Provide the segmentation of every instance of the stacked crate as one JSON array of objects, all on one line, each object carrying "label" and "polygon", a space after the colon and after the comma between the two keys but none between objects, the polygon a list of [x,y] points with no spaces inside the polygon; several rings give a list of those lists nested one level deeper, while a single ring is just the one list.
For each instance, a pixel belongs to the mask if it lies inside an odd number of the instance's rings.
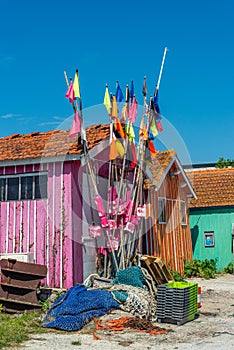
[{"label": "stacked crate", "polygon": [[185,323],[194,319],[197,313],[198,309],[197,301],[198,289],[198,284],[191,282],[170,282],[166,284],[158,285],[157,300],[157,321],[159,322],[176,323],[177,325],[181,325]]}]

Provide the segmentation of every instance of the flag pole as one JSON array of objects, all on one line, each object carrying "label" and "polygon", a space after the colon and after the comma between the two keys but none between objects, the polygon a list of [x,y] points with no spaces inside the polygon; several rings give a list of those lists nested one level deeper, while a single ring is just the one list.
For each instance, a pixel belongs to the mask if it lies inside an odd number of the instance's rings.
[{"label": "flag pole", "polygon": [[158,91],[160,86],[161,79],[164,66],[166,55],[166,54],[168,50],[168,49],[169,48],[165,47],[163,56],[161,66],[159,75],[158,80],[156,87],[157,92]]},{"label": "flag pole", "polygon": [[[87,146],[86,137],[83,140],[84,150],[85,160],[86,158],[86,163],[88,167],[93,185],[95,194],[97,197],[99,194],[96,182],[95,183],[95,178],[93,170],[90,164],[90,159]],[[103,230],[106,234],[111,250],[116,267],[116,268],[118,272],[118,266],[111,240],[110,239],[108,232]],[[83,127],[82,111],[82,107],[81,92],[80,94],[80,111],[82,123],[82,129]],[[64,71],[64,75],[67,86],[69,86],[69,82],[67,76],[66,71]],[[78,105],[76,100],[76,107],[78,110]],[[78,76],[78,69],[76,69],[76,73]],[[74,105],[73,103],[73,108],[75,108]]]}]

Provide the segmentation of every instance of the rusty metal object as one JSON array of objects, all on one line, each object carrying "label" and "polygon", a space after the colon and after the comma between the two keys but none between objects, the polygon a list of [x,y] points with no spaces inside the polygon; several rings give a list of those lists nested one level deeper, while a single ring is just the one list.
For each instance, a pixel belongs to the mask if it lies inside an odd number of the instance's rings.
[{"label": "rusty metal object", "polygon": [[0,262],[1,271],[0,294],[0,302],[3,306],[3,310],[10,313],[29,311],[33,311],[42,308],[40,304],[37,297],[37,288],[39,287],[41,279],[46,278],[47,271],[47,267],[42,265],[22,262],[18,261],[14,259],[2,259]]}]

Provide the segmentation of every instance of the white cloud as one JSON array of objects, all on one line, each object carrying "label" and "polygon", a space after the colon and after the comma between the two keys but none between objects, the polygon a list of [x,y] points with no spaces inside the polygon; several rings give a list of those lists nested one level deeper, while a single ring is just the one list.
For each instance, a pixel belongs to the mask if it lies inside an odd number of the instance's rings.
[{"label": "white cloud", "polygon": [[[54,116],[48,119],[51,119],[48,121],[43,122],[37,125],[43,126],[50,125],[57,125],[61,124],[62,120],[63,122],[64,120],[62,117]],[[53,120],[55,121],[52,121]]]},{"label": "white cloud", "polygon": [[0,119],[8,119],[21,116],[20,114],[9,113],[1,116],[0,115]]},{"label": "white cloud", "polygon": [[47,121],[49,122],[43,122],[37,125],[45,126],[46,125],[57,125],[61,123],[57,122],[51,122]]}]

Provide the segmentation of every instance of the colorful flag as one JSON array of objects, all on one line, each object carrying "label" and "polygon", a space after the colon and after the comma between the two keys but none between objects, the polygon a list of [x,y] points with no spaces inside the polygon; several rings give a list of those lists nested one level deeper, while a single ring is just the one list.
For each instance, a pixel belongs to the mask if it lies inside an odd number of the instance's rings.
[{"label": "colorful flag", "polygon": [[116,96],[113,95],[112,100],[112,116],[113,118],[117,118],[118,116],[118,109],[117,105]]},{"label": "colorful flag", "polygon": [[133,140],[130,145],[132,153],[133,160],[131,164],[131,167],[134,168],[135,168],[135,167],[137,163],[137,157],[136,153],[135,144]]},{"label": "colorful flag", "polygon": [[80,90],[79,79],[78,70],[76,70],[76,71],[73,84],[74,93],[74,97],[79,98],[80,98]]},{"label": "colorful flag", "polygon": [[131,103],[133,102],[134,94],[134,84],[133,79],[131,82],[129,94],[130,99]]},{"label": "colorful flag", "polygon": [[111,104],[108,88],[107,84],[106,86],[104,98],[104,102],[103,102],[106,108],[109,115],[110,115],[111,111]]},{"label": "colorful flag", "polygon": [[69,98],[70,103],[73,103],[75,101],[75,97],[74,92],[73,83],[71,82],[69,86],[66,94],[65,95],[66,98]]},{"label": "colorful flag", "polygon": [[116,92],[115,97],[116,95],[116,101],[118,102],[122,102],[122,101],[124,98],[123,94],[118,82],[117,83]]},{"label": "colorful flag", "polygon": [[122,109],[121,114],[121,123],[126,124],[126,120],[128,116],[129,111],[128,110],[128,103],[125,103]]},{"label": "colorful flag", "polygon": [[120,140],[118,139],[116,139],[116,145],[118,152],[121,157],[123,157],[125,152],[124,149],[124,148]]},{"label": "colorful flag", "polygon": [[127,134],[130,141],[133,141],[131,140],[135,139],[135,134],[132,123],[128,123],[130,124],[126,125],[125,129],[126,133]]},{"label": "colorful flag", "polygon": [[161,132],[163,131],[163,129],[159,118],[157,121],[156,119],[156,126],[158,131]]},{"label": "colorful flag", "polygon": [[81,122],[78,111],[75,111],[73,122],[70,130],[69,137],[71,138],[75,136],[80,132],[81,128]]},{"label": "colorful flag", "polygon": [[138,104],[135,97],[134,98],[129,110],[129,122],[134,123],[136,119],[137,113]]},{"label": "colorful flag", "polygon": [[149,140],[149,145],[148,146],[152,156],[154,156],[152,157],[156,156],[157,152],[155,148],[154,144],[152,140]]},{"label": "colorful flag", "polygon": [[127,84],[126,87],[126,103],[129,103],[129,88]]},{"label": "colorful flag", "polygon": [[116,144],[116,140],[113,138],[112,137],[112,141],[110,145],[109,160],[112,160],[116,159],[119,155],[119,154]]},{"label": "colorful flag", "polygon": [[155,111],[160,114],[160,110],[158,102],[158,92],[157,85],[155,91],[154,95],[154,99],[153,100]]},{"label": "colorful flag", "polygon": [[153,115],[151,126],[151,131],[153,135],[153,136],[157,136],[158,135],[158,131],[156,125],[154,116]]},{"label": "colorful flag", "polygon": [[118,116],[115,120],[114,127],[116,131],[117,131],[120,136],[120,138],[125,138],[125,133],[121,123],[118,118]]},{"label": "colorful flag", "polygon": [[143,116],[140,124],[139,133],[139,137],[142,138],[143,137],[144,129],[144,116]]},{"label": "colorful flag", "polygon": [[146,84],[146,77],[144,77],[144,79],[142,91],[144,97],[146,97],[146,96],[148,92]]}]

